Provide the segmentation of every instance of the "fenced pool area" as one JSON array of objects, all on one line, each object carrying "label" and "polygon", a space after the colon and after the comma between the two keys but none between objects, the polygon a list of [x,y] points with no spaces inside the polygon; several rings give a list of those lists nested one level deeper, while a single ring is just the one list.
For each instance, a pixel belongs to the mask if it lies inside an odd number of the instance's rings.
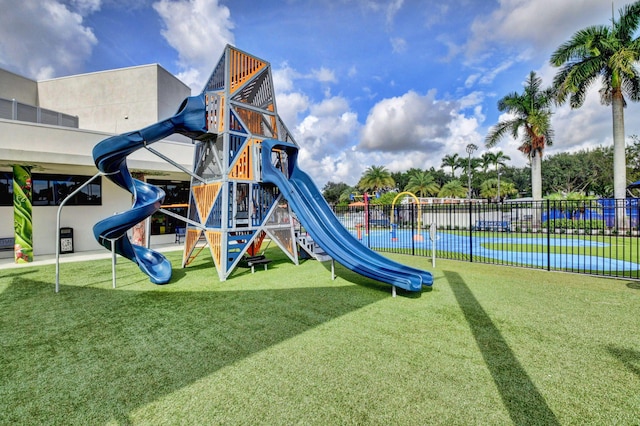
[{"label": "fenced pool area", "polygon": [[366,246],[378,251],[432,257],[434,248],[438,258],[549,270],[563,271],[620,278],[640,279],[640,248],[638,204],[635,200],[616,203],[614,199],[603,202],[588,201],[576,202],[559,201],[529,202],[514,204],[452,205],[421,205],[377,206],[369,206],[367,210],[336,209],[336,214],[346,228]]},{"label": "fenced pool area", "polygon": [[[574,238],[536,237],[525,238],[521,235],[487,236],[472,236],[446,231],[437,231],[435,237],[436,257],[520,266],[542,269],[565,270],[575,272],[612,274],[617,275],[623,271],[640,271],[640,264],[633,262],[596,254],[612,250],[611,243],[578,237]],[[360,241],[372,249],[397,253],[410,253],[414,255],[432,257],[433,245],[429,232],[418,233],[410,230],[397,230],[395,242],[391,236],[391,231],[375,230],[361,236]],[[573,248],[580,249],[580,252],[571,252]],[[355,230],[352,235],[357,236]]]}]

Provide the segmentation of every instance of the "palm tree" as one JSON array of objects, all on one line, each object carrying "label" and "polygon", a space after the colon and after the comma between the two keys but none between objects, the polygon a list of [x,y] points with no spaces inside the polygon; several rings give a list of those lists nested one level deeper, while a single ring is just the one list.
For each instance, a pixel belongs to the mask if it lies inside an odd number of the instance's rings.
[{"label": "palm tree", "polygon": [[517,189],[513,183],[508,181],[503,181],[501,187],[498,183],[498,179],[491,178],[484,181],[481,185],[480,191],[480,195],[484,198],[490,199],[497,198],[502,199],[503,196],[517,193]]},{"label": "palm tree", "polygon": [[404,191],[408,191],[418,195],[419,197],[423,197],[429,195],[433,195],[437,194],[440,189],[439,185],[435,181],[432,175],[428,172],[420,171],[412,173],[412,174]]},{"label": "palm tree", "polygon": [[640,76],[635,64],[640,60],[640,38],[634,36],[640,26],[640,1],[620,8],[618,21],[613,20],[610,26],[600,25],[587,27],[577,32],[551,55],[550,61],[553,66],[562,67],[554,79],[554,87],[557,91],[557,101],[562,104],[569,97],[571,108],[579,108],[584,102],[588,88],[598,80],[602,82],[600,93],[601,104],[612,106],[613,120],[614,160],[614,197],[619,200],[626,197],[626,173],[624,119],[625,96],[632,101],[640,101]]},{"label": "palm tree", "polygon": [[507,161],[512,159],[503,153],[503,151],[498,151],[492,155],[493,165],[495,166],[497,174],[497,192],[498,196],[497,201],[500,202],[502,198],[502,193],[500,185],[502,180],[500,178],[501,174],[500,170],[500,166],[505,166]]},{"label": "palm tree", "polygon": [[449,155],[445,155],[442,160],[441,167],[451,167],[451,174],[452,178],[455,178],[455,170],[459,168],[459,157],[457,153],[456,153]]},{"label": "palm tree", "polygon": [[378,166],[372,165],[366,169],[357,186],[364,192],[374,192],[378,190],[393,188],[395,186],[395,182],[390,173],[384,166]]},{"label": "palm tree", "polygon": [[482,169],[485,174],[491,165],[492,167],[495,163],[495,154],[489,151],[484,153],[483,153],[481,157],[481,163]]},{"label": "palm tree", "polygon": [[442,197],[463,198],[467,195],[467,188],[463,186],[459,180],[453,180],[443,185],[438,194],[438,197]]},{"label": "palm tree", "polygon": [[[498,101],[498,111],[510,113],[512,117],[500,122],[491,128],[485,139],[486,146],[490,148],[496,145],[498,141],[508,133],[515,139],[522,135],[523,142],[518,149],[528,157],[531,167],[532,196],[534,200],[542,200],[541,160],[545,147],[553,144],[553,133],[550,123],[551,112],[550,107],[554,99],[552,88],[541,89],[542,80],[532,71],[525,82],[524,92],[520,94],[514,92],[507,95]],[[524,134],[519,134],[522,129]]]}]

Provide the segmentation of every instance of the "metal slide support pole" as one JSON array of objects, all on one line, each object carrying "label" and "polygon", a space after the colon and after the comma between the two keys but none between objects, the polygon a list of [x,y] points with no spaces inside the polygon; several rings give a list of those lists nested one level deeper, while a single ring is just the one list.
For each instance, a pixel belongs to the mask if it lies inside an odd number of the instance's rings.
[{"label": "metal slide support pole", "polygon": [[60,223],[61,213],[62,209],[68,200],[69,200],[78,193],[86,186],[94,180],[100,176],[104,175],[106,173],[99,172],[70,194],[60,203],[57,213],[56,222],[56,237],[55,241],[56,247],[56,273],[55,292],[58,293],[59,291],[59,275],[60,239]]},{"label": "metal slide support pole", "polygon": [[435,268],[436,264],[436,248],[437,230],[437,226],[435,222],[431,224],[429,230],[431,242],[432,242],[432,267]]},{"label": "metal slide support pole", "polygon": [[335,262],[333,258],[331,260],[331,266],[332,280],[335,280],[336,276],[335,275]]},{"label": "metal slide support pole", "polygon": [[394,285],[392,285],[392,297],[396,298],[394,297],[396,297],[396,286]]},{"label": "metal slide support pole", "polygon": [[115,289],[116,287],[116,259],[115,244],[115,240],[110,240],[111,242],[112,262],[112,288]]},{"label": "metal slide support pole", "polygon": [[185,168],[168,157],[154,149],[148,146],[146,141],[144,147],[149,151],[167,162],[177,168],[189,175],[193,178],[203,183],[206,183],[206,180],[189,170]]},{"label": "metal slide support pole", "polygon": [[206,227],[199,223],[182,216],[163,208],[158,209],[158,213],[159,212],[175,218],[200,229],[202,230],[206,230]]}]

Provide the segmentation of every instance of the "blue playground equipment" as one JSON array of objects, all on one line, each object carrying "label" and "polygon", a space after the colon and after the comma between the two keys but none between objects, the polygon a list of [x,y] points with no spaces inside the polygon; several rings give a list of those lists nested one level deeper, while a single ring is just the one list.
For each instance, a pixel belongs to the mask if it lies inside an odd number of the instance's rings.
[{"label": "blue playground equipment", "polygon": [[[224,281],[247,255],[254,258],[265,236],[271,239],[294,263],[298,264],[298,250],[304,250],[317,259],[324,260],[326,255],[361,275],[413,292],[420,291],[423,285],[432,286],[433,279],[430,273],[394,262],[365,247],[342,226],[308,175],[297,167],[298,147],[277,113],[270,66],[267,62],[227,45],[201,95],[187,98],[174,116],[140,130],[108,138],[95,146],[93,154],[97,168],[116,184],[133,194],[134,202],[131,209],[100,221],[94,227],[94,235],[100,244],[136,263],[154,284],[164,284],[171,280],[171,264],[164,256],[152,250],[131,243],[127,235],[128,230],[157,211],[167,212],[160,208],[165,195],[160,189],[133,178],[128,170],[126,157],[135,151],[149,145],[174,133],[179,133],[191,138],[195,145],[188,217],[180,218],[186,222],[185,243],[182,266],[186,266],[208,245],[220,280]],[[306,231],[304,236],[294,227],[294,215]],[[321,255],[310,249],[319,245]],[[313,238],[313,246],[309,244],[309,235]]]},{"label": "blue playground equipment", "polygon": [[140,130],[107,138],[96,145],[93,150],[93,156],[97,168],[116,184],[131,193],[135,200],[130,210],[111,216],[98,222],[93,229],[96,240],[107,249],[111,250],[114,243],[116,253],[136,263],[144,273],[148,275],[153,283],[164,284],[170,280],[172,270],[170,262],[161,254],[141,246],[132,244],[126,236],[126,232],[135,225],[153,214],[160,208],[165,195],[161,189],[132,177],[127,166],[126,157],[135,151],[175,133],[179,133],[189,136],[200,136],[207,133],[203,112],[204,106],[204,98],[202,95],[186,99],[175,116]]}]

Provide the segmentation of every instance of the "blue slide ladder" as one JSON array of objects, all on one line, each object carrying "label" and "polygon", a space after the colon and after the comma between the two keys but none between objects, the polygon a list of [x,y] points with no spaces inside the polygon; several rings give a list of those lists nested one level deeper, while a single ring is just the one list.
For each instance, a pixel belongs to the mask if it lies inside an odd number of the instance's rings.
[{"label": "blue slide ladder", "polygon": [[171,263],[162,254],[142,246],[132,244],[126,234],[129,229],[152,215],[161,207],[165,194],[161,189],[132,177],[127,165],[126,157],[135,151],[175,133],[182,134],[193,139],[198,139],[207,134],[204,94],[187,98],[174,116],[140,130],[126,133],[107,138],[96,145],[93,150],[93,156],[96,167],[117,185],[131,193],[134,201],[130,210],[115,214],[96,223],[93,228],[94,235],[99,244],[110,250],[113,242],[115,252],[137,264],[142,271],[150,277],[151,282],[158,284],[166,284],[171,279],[172,271]]},{"label": "blue slide ladder", "polygon": [[[297,167],[298,147],[290,143],[276,140],[263,140],[262,145],[262,181],[278,186],[303,225],[317,243],[333,258],[346,267],[364,276],[413,292],[420,291],[423,285],[432,286],[433,278],[429,272],[407,266],[393,261],[364,246],[341,224],[309,176]],[[272,154],[274,148],[280,150],[284,150],[287,154],[286,170],[284,171],[274,165]]]}]

